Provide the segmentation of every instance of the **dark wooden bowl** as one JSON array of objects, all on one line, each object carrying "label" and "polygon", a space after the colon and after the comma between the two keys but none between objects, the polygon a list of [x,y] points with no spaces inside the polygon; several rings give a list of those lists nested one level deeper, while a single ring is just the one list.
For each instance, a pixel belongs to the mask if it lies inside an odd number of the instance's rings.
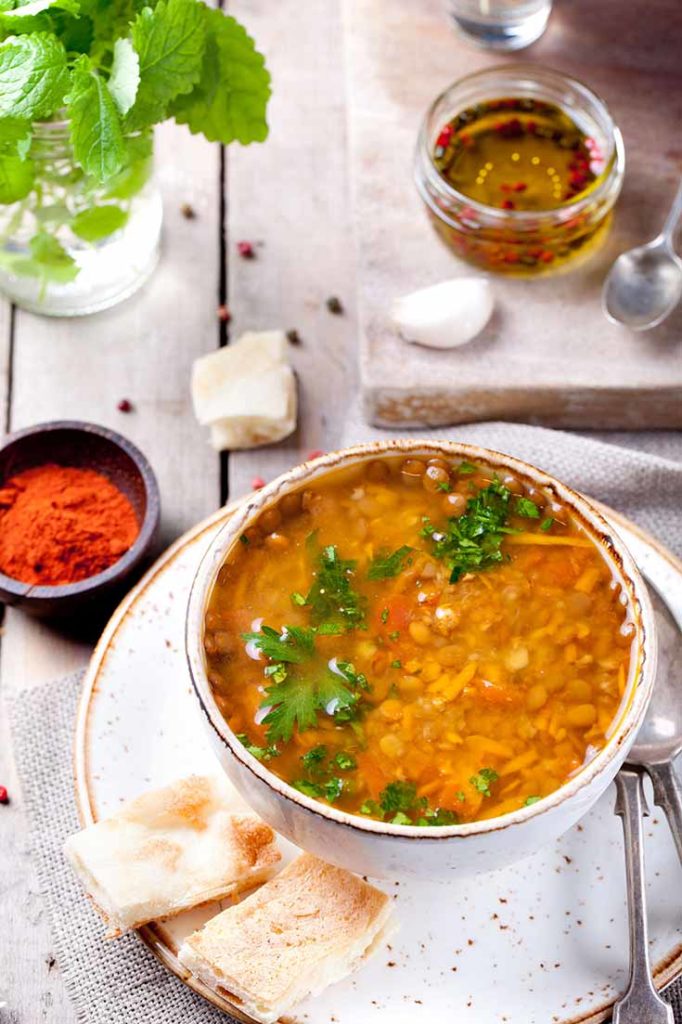
[{"label": "dark wooden bowl", "polygon": [[157,481],[148,461],[132,443],[120,434],[96,424],[74,421],[56,421],[36,425],[10,435],[0,448],[0,486],[16,473],[47,463],[93,469],[107,477],[132,503],[140,525],[140,532],[132,547],[116,562],[105,571],[76,583],[57,586],[27,584],[0,573],[0,602],[19,607],[32,614],[45,617],[71,618],[75,613],[96,616],[121,596],[155,541],[160,517],[160,501]]}]

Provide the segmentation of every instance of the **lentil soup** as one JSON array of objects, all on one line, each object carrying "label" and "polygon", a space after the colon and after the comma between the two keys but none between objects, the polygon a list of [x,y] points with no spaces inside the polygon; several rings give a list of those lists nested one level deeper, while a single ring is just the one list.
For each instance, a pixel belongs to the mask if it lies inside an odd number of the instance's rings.
[{"label": "lentil soup", "polygon": [[274,773],[306,795],[354,814],[403,825],[449,825],[496,817],[531,804],[559,788],[604,747],[625,695],[635,631],[621,587],[592,532],[551,493],[499,468],[458,459],[387,456],[329,472],[265,509],[228,553],[209,598],[203,638],[210,686],[223,716],[242,744]]}]

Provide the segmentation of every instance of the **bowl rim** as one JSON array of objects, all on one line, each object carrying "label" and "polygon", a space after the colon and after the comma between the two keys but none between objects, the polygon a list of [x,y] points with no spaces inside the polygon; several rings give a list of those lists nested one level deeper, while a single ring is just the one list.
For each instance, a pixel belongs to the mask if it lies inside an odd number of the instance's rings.
[{"label": "bowl rim", "polygon": [[100,437],[119,449],[131,459],[142,481],[146,497],[146,509],[137,537],[129,549],[116,561],[104,571],[76,582],[58,585],[35,585],[21,581],[0,572],[0,593],[4,592],[21,601],[53,601],[86,595],[117,580],[139,562],[156,534],[160,517],[160,493],[157,479],[147,458],[128,438],[112,429],[92,422],[75,420],[55,420],[36,424],[8,434],[0,446],[0,458],[11,447],[30,437],[62,431],[67,431]]},{"label": "bowl rim", "polygon": [[[186,615],[185,648],[194,693],[211,730],[239,764],[278,796],[325,820],[364,833],[405,840],[445,841],[500,832],[554,810],[586,789],[597,777],[606,774],[622,747],[632,742],[646,712],[654,685],[657,654],[655,620],[646,585],[629,551],[601,514],[586,498],[550,474],[517,457],[480,446],[444,440],[394,439],[360,444],[333,451],[289,469],[245,501],[212,540],[199,565],[190,592]],[[255,758],[236,738],[214,700],[205,668],[202,635],[206,602],[224,559],[250,520],[288,492],[331,470],[382,456],[419,454],[461,457],[497,464],[550,491],[569,506],[597,541],[623,583],[635,627],[637,642],[626,688],[609,736],[600,752],[560,787],[533,804],[496,817],[450,826],[424,826],[392,824],[346,812],[300,793]]]}]

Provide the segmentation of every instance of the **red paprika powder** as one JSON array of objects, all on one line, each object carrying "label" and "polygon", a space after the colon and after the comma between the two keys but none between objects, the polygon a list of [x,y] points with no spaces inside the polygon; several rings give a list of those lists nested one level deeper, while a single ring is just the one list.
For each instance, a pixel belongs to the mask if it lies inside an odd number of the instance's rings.
[{"label": "red paprika powder", "polygon": [[103,571],[119,559],[134,543],[140,528],[132,503],[107,477],[91,469],[47,464],[18,473],[7,480],[0,490],[0,573],[32,585],[63,585],[83,580]]}]

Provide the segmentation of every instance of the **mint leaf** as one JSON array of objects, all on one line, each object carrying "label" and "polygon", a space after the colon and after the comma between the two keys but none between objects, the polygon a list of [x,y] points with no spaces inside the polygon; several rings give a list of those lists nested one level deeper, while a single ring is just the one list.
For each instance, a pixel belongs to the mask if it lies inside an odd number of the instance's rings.
[{"label": "mint leaf", "polygon": [[0,44],[0,117],[24,118],[28,120],[45,118],[51,114],[61,105],[69,82],[65,50],[61,42],[48,33],[34,33],[26,36],[10,36]]},{"label": "mint leaf", "polygon": [[128,218],[128,213],[120,207],[113,204],[108,204],[87,209],[78,214],[71,222],[71,229],[77,236],[90,243],[94,243],[107,237],[124,226]]},{"label": "mint leaf", "polygon": [[210,141],[218,141],[226,145],[235,140],[243,144],[264,140],[268,133],[266,110],[271,91],[270,78],[262,55],[256,50],[254,42],[239,23],[219,11],[202,8],[207,35],[201,78],[195,89],[187,96],[180,96],[170,110],[178,123],[187,125],[193,134],[201,133]]},{"label": "mint leaf", "polygon": [[31,124],[27,121],[11,118],[0,119],[0,152],[17,156],[25,160],[31,148],[32,132]]},{"label": "mint leaf", "polygon": [[139,58],[133,47],[132,42],[128,39],[117,39],[114,45],[114,54],[111,72],[108,82],[108,88],[121,115],[127,114],[134,104],[136,97],[140,80],[140,73]]},{"label": "mint leaf", "polygon": [[34,165],[32,161],[23,159],[17,154],[2,152],[0,156],[0,204],[11,204],[24,198],[31,192],[34,182]]},{"label": "mint leaf", "polygon": [[39,232],[29,242],[31,257],[3,255],[3,262],[11,272],[24,276],[40,277],[44,285],[49,282],[67,283],[75,279],[79,272],[79,268],[74,260],[54,237],[45,232]]},{"label": "mint leaf", "polygon": [[72,75],[72,84],[67,100],[72,145],[76,159],[86,173],[101,182],[107,181],[122,168],[126,160],[126,150],[119,116],[113,100],[104,82],[93,68],[88,56],[82,55],[76,62]]},{"label": "mint leaf", "polygon": [[49,8],[58,8],[74,14],[78,13],[79,7],[78,0],[27,0],[23,2],[19,1],[12,9],[3,9],[2,16],[6,24],[17,24],[24,18],[33,18]]},{"label": "mint leaf", "polygon": [[130,130],[148,127],[165,119],[170,102],[181,94],[190,92],[200,78],[205,44],[204,8],[194,0],[161,0],[153,11],[149,6],[141,11],[132,26],[132,41],[139,58],[140,81],[136,100],[127,117],[126,128]]}]

